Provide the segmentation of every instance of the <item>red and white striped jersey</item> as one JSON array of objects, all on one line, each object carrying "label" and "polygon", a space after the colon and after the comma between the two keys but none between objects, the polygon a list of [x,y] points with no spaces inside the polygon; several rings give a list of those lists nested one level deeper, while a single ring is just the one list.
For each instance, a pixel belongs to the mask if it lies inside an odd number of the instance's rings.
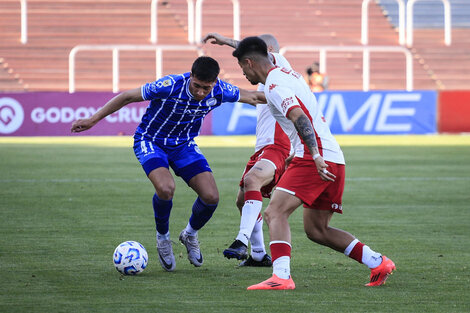
[{"label": "red and white striped jersey", "polygon": [[[256,133],[256,139],[255,152],[258,151],[267,145],[276,144],[290,150],[291,146],[289,139],[280,126],[273,117],[267,104],[258,104],[256,107],[257,116]],[[270,53],[273,58],[273,63],[277,66],[289,69],[292,68],[286,58],[277,53]],[[258,84],[258,91],[264,91],[264,85],[262,84]]]},{"label": "red and white striped jersey", "polygon": [[264,92],[268,102],[268,106],[276,120],[290,139],[295,152],[295,156],[307,159],[312,157],[307,147],[300,138],[294,125],[287,117],[290,111],[295,107],[300,107],[304,112],[312,123],[314,130],[320,153],[325,160],[339,164],[345,164],[344,156],[340,147],[336,140],[331,133],[328,125],[325,120],[314,95],[306,83],[302,75],[290,69],[275,67],[268,74],[265,84]]}]

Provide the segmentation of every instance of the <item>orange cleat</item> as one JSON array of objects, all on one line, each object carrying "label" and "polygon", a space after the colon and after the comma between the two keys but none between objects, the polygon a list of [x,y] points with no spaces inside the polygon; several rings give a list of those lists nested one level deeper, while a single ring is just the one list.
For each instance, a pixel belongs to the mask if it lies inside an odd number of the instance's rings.
[{"label": "orange cleat", "polygon": [[394,269],[395,271],[396,267],[394,263],[394,262],[385,256],[382,256],[382,263],[377,267],[371,270],[370,283],[369,283],[364,286],[379,286],[385,284],[386,281],[389,275],[391,275]]},{"label": "orange cleat", "polygon": [[247,290],[289,290],[295,289],[295,284],[291,277],[288,279],[282,279],[277,276],[278,275],[272,274],[274,275],[270,278],[258,284],[254,285],[248,287]]}]

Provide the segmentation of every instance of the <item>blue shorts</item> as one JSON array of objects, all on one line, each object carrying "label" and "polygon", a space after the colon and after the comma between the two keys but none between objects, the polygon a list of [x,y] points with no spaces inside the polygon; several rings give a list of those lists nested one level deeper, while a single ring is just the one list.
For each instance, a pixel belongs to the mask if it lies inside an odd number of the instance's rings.
[{"label": "blue shorts", "polygon": [[170,168],[171,167],[176,175],[181,177],[188,184],[190,179],[200,173],[208,171],[212,172],[210,167],[206,159],[195,142],[191,141],[175,147],[161,146],[154,142],[143,140],[135,140],[133,149],[136,156],[143,168],[147,176],[155,169],[162,167]]}]

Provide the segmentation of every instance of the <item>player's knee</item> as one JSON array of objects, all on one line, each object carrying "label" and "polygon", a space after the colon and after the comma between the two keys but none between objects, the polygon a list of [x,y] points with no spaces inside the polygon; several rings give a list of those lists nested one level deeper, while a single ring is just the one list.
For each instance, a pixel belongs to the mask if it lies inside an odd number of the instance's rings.
[{"label": "player's knee", "polygon": [[326,230],[322,229],[323,228],[311,227],[313,228],[305,229],[305,232],[308,238],[313,241],[317,243],[322,244],[324,241],[325,243],[326,234]]},{"label": "player's knee", "polygon": [[265,211],[263,215],[264,220],[269,227],[271,221],[276,217],[276,211],[272,209],[272,208],[269,204]]},{"label": "player's knee", "polygon": [[264,213],[263,214],[263,218],[265,222],[268,226],[268,228],[272,219],[271,218],[271,212],[266,209]]},{"label": "player's knee", "polygon": [[169,185],[166,185],[162,186],[158,186],[158,188],[156,188],[156,192],[159,198],[163,200],[169,200],[173,198],[175,190],[175,186]]},{"label": "player's knee", "polygon": [[212,192],[208,192],[202,195],[200,195],[201,200],[205,203],[208,204],[217,204],[219,201],[219,195],[217,191],[210,191]]},{"label": "player's knee", "polygon": [[245,190],[258,190],[262,187],[262,183],[260,180],[260,178],[255,175],[254,175],[249,172],[249,173],[246,174],[243,180]]}]

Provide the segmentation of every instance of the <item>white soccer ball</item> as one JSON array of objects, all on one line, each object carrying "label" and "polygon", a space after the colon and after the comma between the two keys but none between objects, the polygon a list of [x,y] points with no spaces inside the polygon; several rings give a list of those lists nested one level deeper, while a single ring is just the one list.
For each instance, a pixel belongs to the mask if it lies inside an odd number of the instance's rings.
[{"label": "white soccer ball", "polygon": [[143,245],[138,242],[134,241],[126,241],[117,246],[114,252],[113,260],[116,270],[125,275],[135,275],[139,274],[144,271],[147,266],[148,262],[148,255],[146,250]]}]

